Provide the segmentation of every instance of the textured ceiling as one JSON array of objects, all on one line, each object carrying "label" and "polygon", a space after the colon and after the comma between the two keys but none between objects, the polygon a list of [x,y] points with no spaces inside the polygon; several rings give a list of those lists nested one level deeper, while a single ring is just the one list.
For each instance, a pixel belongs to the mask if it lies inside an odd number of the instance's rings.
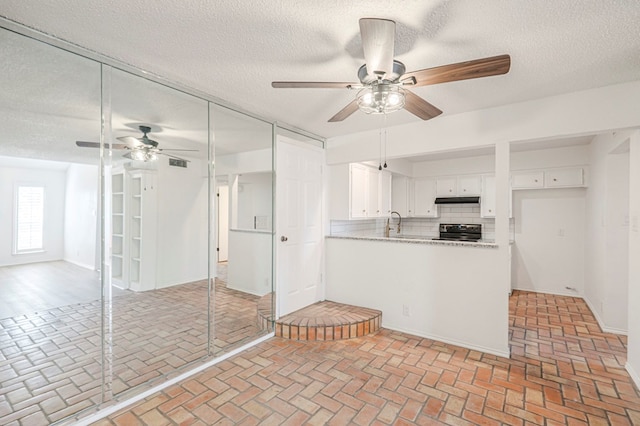
[{"label": "textured ceiling", "polygon": [[[636,0],[555,0],[551,1],[505,0],[395,1],[379,0],[331,1],[255,0],[251,1],[161,0],[60,0],[53,2],[30,0],[3,0],[0,12],[6,18],[215,96],[247,110],[328,137],[381,127],[382,118],[358,112],[342,123],[327,123],[327,119],[352,100],[355,93],[342,89],[272,89],[270,84],[272,80],[356,81],[356,71],[363,62],[358,26],[360,17],[381,17],[396,20],[396,58],[413,70],[506,53],[512,56],[512,68],[508,75],[416,88],[415,92],[443,110],[445,115],[640,79],[640,3]],[[388,117],[388,126],[419,120],[404,110]]]}]

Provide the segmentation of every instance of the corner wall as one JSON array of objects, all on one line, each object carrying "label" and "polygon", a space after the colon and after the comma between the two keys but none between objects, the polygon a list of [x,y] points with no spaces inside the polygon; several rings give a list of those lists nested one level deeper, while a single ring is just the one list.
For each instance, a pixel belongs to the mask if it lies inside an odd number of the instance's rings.
[{"label": "corner wall", "polygon": [[627,243],[628,225],[624,224],[628,213],[628,189],[629,173],[628,156],[616,153],[616,149],[629,138],[629,132],[610,132],[595,137],[590,146],[590,180],[586,195],[585,293],[584,297],[603,329],[609,332],[625,333],[627,329],[628,265],[624,260],[621,265],[619,259],[628,257],[629,253]]},{"label": "corner wall", "polygon": [[636,130],[630,137],[630,196],[629,201],[630,221],[629,244],[629,272],[628,319],[629,323],[628,334],[627,363],[626,367],[637,387],[640,388],[640,262],[637,261],[640,257],[640,131]]}]

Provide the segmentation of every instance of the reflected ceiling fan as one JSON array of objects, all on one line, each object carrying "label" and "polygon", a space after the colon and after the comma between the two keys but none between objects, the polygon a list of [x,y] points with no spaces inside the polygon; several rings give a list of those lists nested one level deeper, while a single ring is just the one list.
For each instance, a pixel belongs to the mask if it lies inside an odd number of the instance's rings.
[{"label": "reflected ceiling fan", "polygon": [[[111,149],[129,150],[122,156],[134,160],[149,162],[157,160],[157,155],[163,155],[175,159],[189,162],[189,160],[166,153],[166,151],[199,151],[190,149],[164,149],[158,148],[158,142],[149,138],[147,135],[152,129],[148,126],[140,125],[139,128],[143,135],[142,137],[125,136],[116,138],[123,143],[116,143],[108,145]],[[76,141],[76,146],[83,147],[99,148],[101,144],[96,142]]]},{"label": "reflected ceiling fan", "polygon": [[510,55],[501,55],[430,68],[417,71],[405,72],[405,65],[394,58],[395,22],[387,19],[369,18],[361,18],[359,23],[365,62],[358,70],[359,83],[339,82],[309,82],[275,81],[271,83],[273,88],[336,88],[359,89],[356,98],[340,111],[327,121],[332,122],[342,121],[359,109],[369,114],[384,114],[404,109],[424,120],[433,118],[441,114],[441,110],[405,88],[416,87],[469,79],[505,74],[510,70]]}]

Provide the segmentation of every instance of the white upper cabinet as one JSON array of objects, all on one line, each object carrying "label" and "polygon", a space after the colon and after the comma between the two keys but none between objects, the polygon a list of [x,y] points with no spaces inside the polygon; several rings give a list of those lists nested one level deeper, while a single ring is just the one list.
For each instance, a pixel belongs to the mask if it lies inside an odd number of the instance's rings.
[{"label": "white upper cabinet", "polygon": [[369,168],[358,164],[350,164],[350,218],[367,218],[368,198],[368,190]]},{"label": "white upper cabinet", "polygon": [[391,206],[392,194],[393,194],[392,187],[392,174],[385,170],[379,172],[379,202],[380,216],[390,216],[392,210]]},{"label": "white upper cabinet", "polygon": [[437,178],[435,184],[436,182],[436,197],[452,197],[457,196],[457,178],[452,177],[450,178]]},{"label": "white upper cabinet", "polygon": [[347,164],[328,167],[330,191],[330,218],[336,220],[356,219],[382,217],[388,217],[391,211],[391,173],[385,170],[381,170],[358,163]]},{"label": "white upper cabinet", "polygon": [[584,185],[584,172],[583,168],[565,168],[563,169],[557,169],[545,171],[545,187],[579,187]]},{"label": "white upper cabinet", "polygon": [[479,196],[481,193],[481,177],[477,176],[467,176],[463,177],[458,177],[458,196]]},{"label": "white upper cabinet", "polygon": [[[480,200],[481,204],[480,213],[482,218],[494,218],[496,215],[496,178],[492,175],[486,175],[482,177],[482,192]],[[513,217],[512,212],[512,202],[511,191],[509,191],[509,198],[508,202],[509,214],[509,218]]]},{"label": "white upper cabinet", "polygon": [[544,188],[544,173],[541,171],[522,171],[518,172],[511,172],[511,185],[512,189],[529,189]]},{"label": "white upper cabinet", "polygon": [[434,202],[436,193],[437,181],[433,179],[421,179],[414,179],[414,199],[415,207],[412,216],[421,217],[438,217],[438,209]]},{"label": "white upper cabinet", "polygon": [[436,178],[436,197],[454,197],[475,196],[479,196],[481,192],[481,177],[476,175],[470,176],[446,177]]},{"label": "white upper cabinet", "polygon": [[561,187],[585,187],[585,169],[582,167],[571,167],[569,168],[550,169],[527,171],[515,171],[511,173],[511,184],[513,190],[524,189],[560,188]]},{"label": "white upper cabinet", "polygon": [[409,216],[409,183],[410,179],[408,177],[400,175],[393,175],[391,183],[392,185],[391,196],[392,194],[391,209],[392,211],[396,211],[403,217]]}]

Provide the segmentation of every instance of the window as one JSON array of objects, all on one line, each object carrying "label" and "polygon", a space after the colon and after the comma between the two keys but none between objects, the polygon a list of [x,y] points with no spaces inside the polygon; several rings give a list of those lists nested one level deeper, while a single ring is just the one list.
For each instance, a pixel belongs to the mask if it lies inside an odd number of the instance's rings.
[{"label": "window", "polygon": [[15,254],[39,251],[43,251],[43,230],[44,208],[44,187],[40,186],[17,186],[16,207]]}]

